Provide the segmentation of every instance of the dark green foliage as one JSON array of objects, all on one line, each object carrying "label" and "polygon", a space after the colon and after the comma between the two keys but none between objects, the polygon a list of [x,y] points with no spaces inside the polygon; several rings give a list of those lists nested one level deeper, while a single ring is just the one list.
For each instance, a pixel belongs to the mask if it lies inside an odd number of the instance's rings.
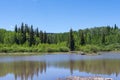
[{"label": "dark green foliage", "polygon": [[16,44],[19,44],[19,41],[17,37],[17,33],[14,34],[14,39]]},{"label": "dark green foliage", "polygon": [[44,42],[43,37],[43,33],[44,32],[40,31],[39,35],[41,43],[43,43]]},{"label": "dark green foliage", "polygon": [[33,27],[31,24],[30,35],[29,42],[29,46],[31,46],[35,44],[34,34]]},{"label": "dark green foliage", "polygon": [[15,30],[14,39],[16,44],[19,44],[19,41],[17,37],[18,35],[17,36],[18,29],[16,24],[15,26]]},{"label": "dark green foliage", "polygon": [[102,37],[102,41],[101,39],[103,45],[104,43],[105,45],[105,34],[103,32]]},{"label": "dark green foliage", "polygon": [[35,31],[36,38],[37,37],[39,37],[39,32],[38,27]]},{"label": "dark green foliage", "polygon": [[22,36],[22,40],[21,44],[24,44],[26,41],[26,33],[27,32],[23,31]]},{"label": "dark green foliage", "polygon": [[18,32],[17,25],[15,25],[15,32],[17,33]]},{"label": "dark green foliage", "polygon": [[27,24],[25,24],[25,31],[26,33],[30,33],[30,30]]},{"label": "dark green foliage", "polygon": [[114,28],[115,30],[118,29],[117,25],[115,23]]},{"label": "dark green foliage", "polygon": [[80,45],[85,45],[85,40],[83,30],[81,33],[80,41]]},{"label": "dark green foliage", "polygon": [[43,34],[43,43],[47,43],[47,33],[45,31]]},{"label": "dark green foliage", "polygon": [[74,51],[75,49],[75,45],[73,33],[72,29],[70,29],[69,38],[69,47],[71,51]]}]

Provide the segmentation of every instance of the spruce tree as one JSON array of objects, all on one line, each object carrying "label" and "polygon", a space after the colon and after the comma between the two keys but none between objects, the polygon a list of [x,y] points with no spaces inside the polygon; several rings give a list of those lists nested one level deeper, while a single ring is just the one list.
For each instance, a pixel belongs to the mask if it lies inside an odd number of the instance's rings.
[{"label": "spruce tree", "polygon": [[115,23],[114,28],[115,30],[119,28],[118,27]]},{"label": "spruce tree", "polygon": [[45,31],[43,34],[43,43],[47,43],[47,33]]},{"label": "spruce tree", "polygon": [[22,23],[21,26],[21,33],[20,31],[21,37],[21,42],[20,40],[21,44],[24,44],[26,41],[26,32],[24,23]]},{"label": "spruce tree", "polygon": [[75,49],[75,43],[73,33],[72,29],[70,29],[69,38],[69,47],[71,51],[74,51]]},{"label": "spruce tree", "polygon": [[17,25],[15,25],[15,32],[17,33],[18,32]]},{"label": "spruce tree", "polygon": [[19,44],[19,40],[17,39],[18,29],[16,24],[15,27],[14,31],[15,31],[14,35],[14,39],[16,44]]},{"label": "spruce tree", "polygon": [[25,24],[25,32],[29,34],[30,32],[30,30],[27,24]]},{"label": "spruce tree", "polygon": [[43,33],[44,32],[40,31],[39,35],[41,43],[43,43]]},{"label": "spruce tree", "polygon": [[85,33],[81,32],[80,43],[80,45],[85,45],[85,39],[84,34]]},{"label": "spruce tree", "polygon": [[24,23],[22,23],[21,26],[21,33],[25,32],[24,31]]},{"label": "spruce tree", "polygon": [[36,38],[37,37],[39,37],[39,34],[38,27],[35,31]]},{"label": "spruce tree", "polygon": [[30,32],[29,45],[30,46],[34,45],[35,43],[34,37],[34,33],[33,26],[31,24]]}]

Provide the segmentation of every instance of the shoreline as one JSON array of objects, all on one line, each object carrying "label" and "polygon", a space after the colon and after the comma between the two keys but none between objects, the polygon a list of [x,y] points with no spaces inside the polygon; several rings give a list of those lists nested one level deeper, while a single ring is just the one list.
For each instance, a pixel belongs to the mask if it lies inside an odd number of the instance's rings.
[{"label": "shoreline", "polygon": [[113,53],[111,52],[116,53],[120,53],[120,51],[100,51],[96,53],[87,53],[80,51],[75,51],[61,52],[19,52],[15,51],[17,52],[0,52],[0,56],[28,56],[37,55],[41,55],[54,54],[77,54],[84,55],[93,56],[100,55],[104,53],[111,53],[109,52]]},{"label": "shoreline", "polygon": [[74,54],[87,55],[100,55],[97,53],[87,53],[80,51],[75,51],[61,52],[19,52],[15,51],[17,52],[0,52],[0,56],[29,56],[36,55],[40,55],[53,54]]}]

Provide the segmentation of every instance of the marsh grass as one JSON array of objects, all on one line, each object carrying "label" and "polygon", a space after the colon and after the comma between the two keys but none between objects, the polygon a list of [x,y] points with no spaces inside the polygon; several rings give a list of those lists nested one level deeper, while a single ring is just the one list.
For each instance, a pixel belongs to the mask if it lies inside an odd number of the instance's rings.
[{"label": "marsh grass", "polygon": [[5,53],[9,53],[20,52],[38,52],[36,53],[41,52],[69,52],[69,48],[68,48],[64,46],[60,46],[56,44],[41,44],[34,46],[31,47],[23,45],[14,45],[16,44],[10,46],[8,45],[0,45],[0,52],[3,53],[1,52]]},{"label": "marsh grass", "polygon": [[[42,53],[46,53],[61,52],[68,52],[70,51],[68,47],[67,48],[65,44],[41,44],[29,47],[30,46],[24,45],[18,45],[14,44],[12,45],[0,44],[0,53],[4,53],[5,55],[7,54],[11,55],[8,53],[15,53],[15,54],[16,55],[24,55],[28,54],[30,55]],[[120,44],[116,43],[117,44],[103,45],[89,45],[77,46],[75,51],[81,51],[87,54],[96,53],[100,51],[120,51]],[[16,54],[16,53],[20,53],[18,54]]]}]

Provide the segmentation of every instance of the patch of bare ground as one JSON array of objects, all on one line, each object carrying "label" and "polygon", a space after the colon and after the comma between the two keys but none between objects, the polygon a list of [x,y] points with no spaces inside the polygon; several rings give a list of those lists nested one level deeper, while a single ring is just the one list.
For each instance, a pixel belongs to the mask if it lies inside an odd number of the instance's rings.
[{"label": "patch of bare ground", "polygon": [[114,80],[112,78],[108,78],[96,77],[81,77],[75,76],[71,76],[69,77],[68,77],[64,79],[59,78],[56,80]]}]

